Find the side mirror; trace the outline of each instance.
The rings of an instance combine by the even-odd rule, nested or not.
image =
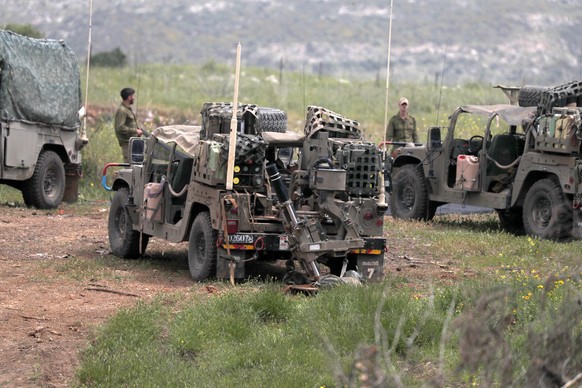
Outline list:
[[[143,163],[144,158],[145,146],[145,140],[140,137],[132,137],[129,142],[130,164],[139,164]]]
[[[428,137],[429,135],[427,146],[429,150],[433,151],[437,151],[442,149],[441,131],[441,127],[430,127],[429,130]]]

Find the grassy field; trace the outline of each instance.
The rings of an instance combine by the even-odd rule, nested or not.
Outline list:
[[[280,283],[251,281],[233,288],[225,283],[213,283],[219,290],[212,298],[188,297],[178,294],[161,294],[154,302],[123,310],[98,331],[91,345],[84,353],[78,377],[82,386],[178,386],[194,384],[201,387],[230,386],[273,387],[402,386],[537,386],[542,382],[549,387],[553,373],[564,381],[582,372],[582,317],[579,254],[582,242],[556,243],[509,235],[500,231],[492,215],[473,216],[437,216],[431,224],[405,222],[387,218],[385,226],[389,245],[387,259],[405,252],[412,257],[443,263],[453,271],[463,275],[447,280],[426,275],[409,278],[388,272],[382,283],[359,286],[342,285],[320,291],[316,296],[284,295]]]

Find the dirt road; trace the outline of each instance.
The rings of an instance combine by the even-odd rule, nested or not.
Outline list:
[[[173,271],[171,281],[154,269],[136,268],[122,262],[104,269],[93,262],[94,258],[108,256],[107,229],[107,203],[89,207],[80,215],[72,214],[74,208],[66,206],[57,211],[50,212],[21,208],[0,207],[0,386],[69,386],[74,378],[74,372],[79,363],[79,352],[87,346],[90,335],[95,327],[124,306],[134,305],[137,301],[151,298],[160,292],[196,292],[197,285],[189,279],[187,268]],[[152,249],[156,249],[154,241]]]

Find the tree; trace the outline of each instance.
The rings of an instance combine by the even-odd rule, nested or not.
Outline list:
[[[34,38],[40,39],[44,38],[44,34],[33,26],[29,24],[6,24],[3,29],[14,32],[18,34]]]
[[[122,67],[126,66],[127,62],[127,56],[123,53],[119,47],[118,47],[113,50],[105,52],[101,52],[91,56],[91,65],[99,67]]]

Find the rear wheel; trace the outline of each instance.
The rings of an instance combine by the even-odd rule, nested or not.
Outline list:
[[[130,218],[126,210],[126,206],[129,201],[129,194],[127,188],[120,188],[115,194],[111,202],[108,224],[108,229],[110,248],[112,253],[117,256],[128,259],[133,259],[142,255],[146,248],[149,240],[149,235],[143,234],[140,237],[140,232],[133,230],[133,226]]]
[[[542,179],[534,184],[528,191],[525,198],[523,209],[523,222],[526,233],[543,239],[556,240],[567,237],[571,233],[572,225],[572,212],[569,207],[567,198],[561,189],[560,185],[555,179]]]
[[[218,233],[211,227],[211,220],[209,212],[205,211],[198,214],[193,222],[189,238],[188,257],[189,268],[192,279],[196,281],[202,281],[216,274],[217,248],[216,246]]]
[[[45,151],[40,154],[32,177],[23,184],[22,191],[24,203],[28,206],[33,206],[40,209],[49,209],[58,207],[63,198],[65,187],[65,172],[63,163],[59,156],[53,151]]]
[[[414,165],[410,164],[401,167],[393,179],[393,189],[390,200],[391,213],[393,217],[406,220],[423,220],[427,221],[432,219],[436,213],[437,203],[430,202],[428,198],[428,188],[426,183],[421,165]]]

